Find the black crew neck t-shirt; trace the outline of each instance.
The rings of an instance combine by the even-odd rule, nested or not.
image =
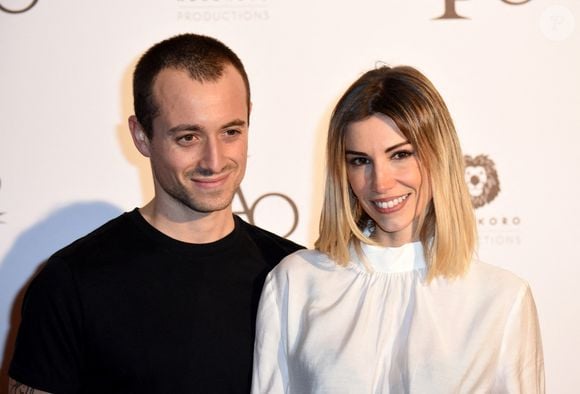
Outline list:
[[[234,230],[224,238],[209,244],[190,244],[172,239],[152,227],[136,209],[118,217],[54,254],[29,286],[23,305],[22,320],[10,369],[10,377],[31,387],[54,393],[126,393],[139,392],[162,393],[247,393],[250,389],[255,320],[259,299],[265,276],[282,258],[300,248],[297,244],[245,222],[236,216]]]

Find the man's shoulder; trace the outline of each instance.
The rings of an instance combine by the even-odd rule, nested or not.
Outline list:
[[[94,230],[54,253],[38,270],[34,276],[28,288],[25,299],[34,311],[35,316],[41,308],[51,309],[50,303],[59,305],[78,300],[78,293],[79,281],[86,283],[84,279],[91,277],[97,267],[103,262],[111,261],[116,243],[123,242],[119,237],[131,229],[131,221],[129,217],[133,212],[122,214],[110,220]]]
[[[59,259],[68,260],[66,259],[81,257],[87,255],[95,255],[111,249],[117,249],[120,244],[127,243],[127,241],[135,236],[133,221],[131,217],[138,214],[135,210],[130,212],[126,212],[108,221],[97,228],[54,253],[51,259]]]
[[[242,231],[246,234],[250,241],[254,243],[262,253],[270,256],[270,260],[274,260],[278,262],[284,257],[305,247],[269,231],[249,223],[236,216],[236,220]]]
[[[145,232],[140,230],[140,221],[137,209],[124,213],[106,222],[99,227],[54,253],[40,268],[34,277],[33,284],[38,288],[45,288],[48,294],[54,286],[63,288],[68,286],[72,290],[77,285],[97,282],[105,284],[107,279],[123,273],[128,275],[135,272],[134,267],[136,263],[148,258],[155,258],[151,251],[153,242],[148,242]]]

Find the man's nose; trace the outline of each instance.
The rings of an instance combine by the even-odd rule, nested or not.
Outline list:
[[[222,171],[223,165],[223,148],[221,142],[216,138],[208,138],[204,143],[201,154],[200,167],[212,173],[218,173]]]

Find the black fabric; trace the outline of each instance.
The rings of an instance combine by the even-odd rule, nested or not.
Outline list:
[[[53,255],[31,284],[25,297],[22,312],[22,321],[10,370],[10,377],[29,386],[54,393],[248,393],[250,387],[255,320],[260,293],[266,275],[284,256],[302,247],[294,243],[251,225],[235,216],[235,230],[223,239],[209,244],[190,244],[177,241],[164,235],[148,224],[135,209],[120,216]]]

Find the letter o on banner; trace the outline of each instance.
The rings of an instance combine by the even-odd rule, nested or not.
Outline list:
[[[16,9],[7,8],[6,6],[1,3],[0,4],[0,10],[5,12],[7,13],[16,14],[23,13],[29,10],[35,6],[37,4],[38,0],[32,0],[28,5],[22,8]],[[6,2],[6,0],[2,1]]]
[[[512,5],[522,5],[527,3],[532,0],[520,0],[516,1],[506,0],[501,0],[505,3]]]

